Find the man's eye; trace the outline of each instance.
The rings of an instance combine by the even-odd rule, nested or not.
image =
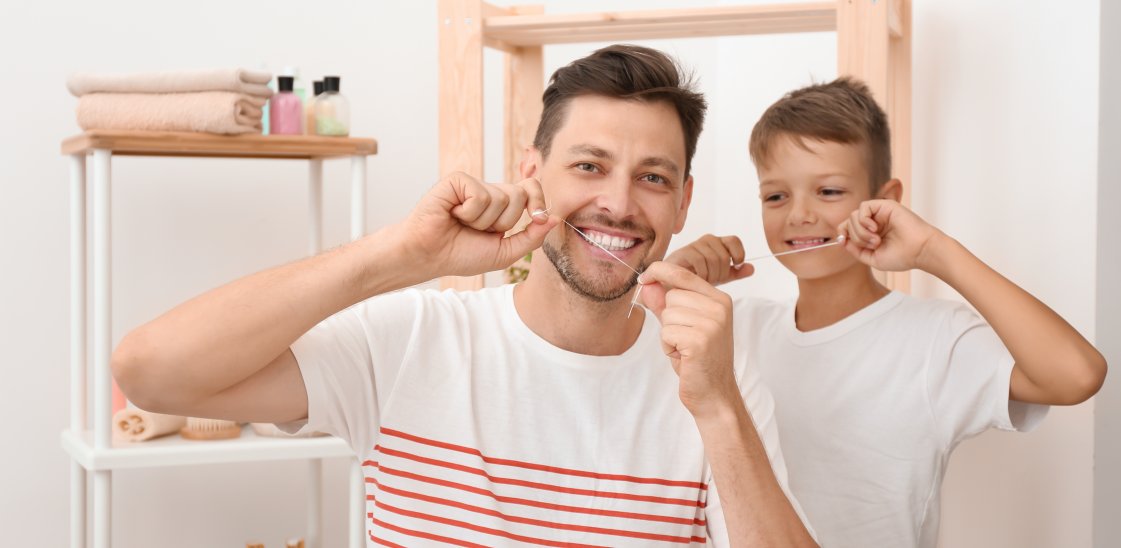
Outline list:
[[[654,174],[647,174],[642,177],[644,181],[656,184],[663,185],[668,184],[668,180],[660,175]]]
[[[582,162],[575,164],[576,169],[583,171],[590,172],[595,172],[599,170],[593,163]]]

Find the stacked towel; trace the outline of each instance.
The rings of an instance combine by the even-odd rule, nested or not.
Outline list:
[[[125,75],[103,75],[84,73],[73,74],[66,84],[73,95],[77,97],[95,93],[184,93],[206,91],[227,91],[267,98],[271,97],[273,93],[268,84],[272,77],[271,73],[241,69],[226,69],[203,71],[183,71]]]
[[[79,100],[77,115],[79,126],[85,130],[101,129],[200,132],[226,134],[260,133],[262,125],[262,109],[273,92],[266,86],[272,76],[265,72],[231,69],[225,70],[119,75],[76,74],[67,81],[68,88]]]
[[[78,123],[83,130],[102,129],[199,132],[224,134],[261,133],[262,110],[267,99],[231,92],[197,92],[191,93],[157,94],[123,93],[98,93],[80,97],[77,111]]]

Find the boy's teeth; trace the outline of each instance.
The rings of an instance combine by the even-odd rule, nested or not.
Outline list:
[[[586,240],[612,251],[616,251],[628,249],[634,246],[637,242],[637,240],[612,236],[594,231],[590,230],[583,231]]]

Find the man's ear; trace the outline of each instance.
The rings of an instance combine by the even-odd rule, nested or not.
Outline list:
[[[686,180],[683,186],[682,202],[677,213],[677,220],[673,233],[676,234],[680,233],[684,226],[687,216],[689,206],[691,202],[693,187],[693,178],[691,174]]]
[[[877,195],[876,199],[883,199],[892,200],[897,202],[901,202],[903,191],[903,187],[902,182],[898,179],[891,179],[881,187]]]
[[[537,176],[542,160],[540,152],[534,146],[530,145],[524,148],[522,158],[519,164],[519,171],[522,179],[532,178]]]

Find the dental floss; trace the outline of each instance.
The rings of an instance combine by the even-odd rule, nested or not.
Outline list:
[[[738,265],[734,265],[738,268],[744,264],[753,262],[764,259],[776,257],[809,251],[842,244],[845,242],[846,238],[844,235],[839,235],[835,241],[828,243],[815,246],[772,254],[755,257],[743,261]]]
[[[794,250],[761,256],[746,259],[737,266],[737,268],[747,263],[765,259],[798,253],[843,244],[846,239],[845,235],[839,235],[835,241],[825,244]],[[563,222],[591,243],[622,264],[636,274],[636,276],[641,277],[641,273],[601,245],[593,240],[566,220],[562,219]],[[639,283],[627,314],[628,320],[631,316],[634,308],[638,303],[638,299],[644,284]],[[534,217],[548,213],[548,209],[533,211],[530,216]]]
[[[602,250],[610,256],[640,277],[641,273],[617,256],[603,246],[593,240],[566,220],[562,219],[563,222],[591,243]],[[635,293],[635,295],[627,314],[627,318],[630,318],[642,288],[642,284],[638,284],[638,288]],[[548,213],[548,209],[543,210],[538,210],[531,213],[531,218]]]

